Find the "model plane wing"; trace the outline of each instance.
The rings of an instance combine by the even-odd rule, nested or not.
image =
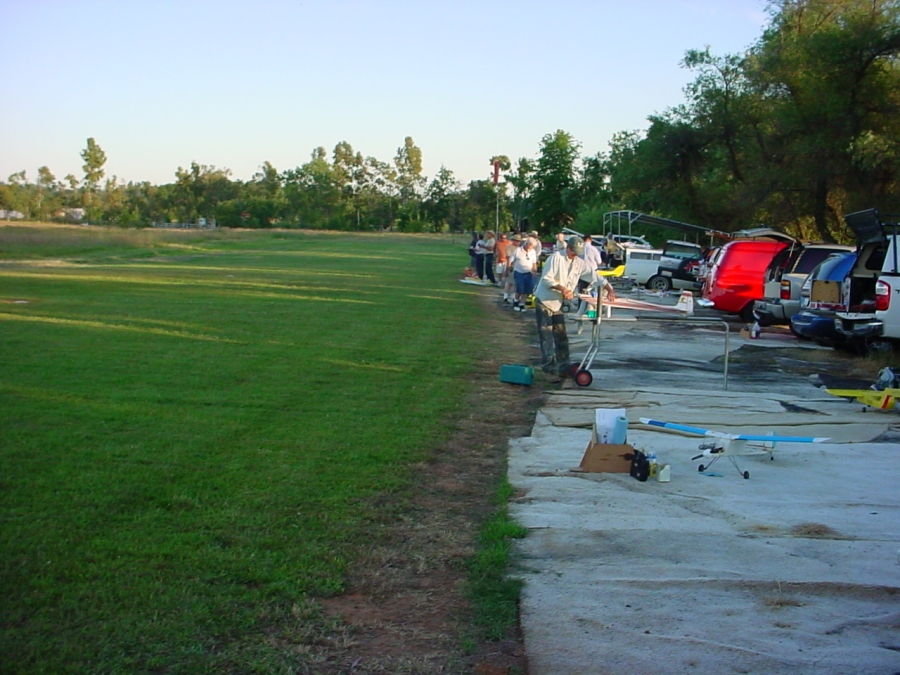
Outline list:
[[[656,420],[648,418],[640,418],[641,423],[651,426],[655,426],[697,435],[714,437],[732,440],[764,442],[769,442],[773,443],[782,442],[819,443],[830,439],[826,437],[813,437],[745,434],[730,434],[687,425]]]
[[[851,398],[867,406],[887,410],[894,409],[897,397],[900,396],[900,389],[870,390],[840,389],[825,388],[827,393],[838,397],[847,398]]]

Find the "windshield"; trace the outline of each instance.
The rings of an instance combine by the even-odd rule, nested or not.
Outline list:
[[[684,259],[697,258],[701,256],[701,250],[698,246],[674,241],[669,241],[665,243],[664,252],[666,256]]]

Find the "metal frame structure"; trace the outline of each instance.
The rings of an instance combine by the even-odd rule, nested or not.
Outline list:
[[[698,236],[708,236],[711,244],[717,239],[722,240],[729,240],[734,236],[726,232],[661,217],[628,210],[606,212],[603,217],[603,235],[614,233],[622,235],[623,224],[627,224],[628,229],[627,234],[633,237],[632,228],[635,223],[646,225],[671,229],[686,234]]]

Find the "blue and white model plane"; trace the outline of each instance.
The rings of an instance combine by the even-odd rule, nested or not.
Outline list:
[[[708,469],[719,459],[727,456],[743,478],[749,479],[749,471],[741,471],[734,457],[767,454],[772,459],[777,442],[808,443],[821,443],[830,439],[826,438],[794,436],[739,434],[730,434],[697,427],[645,418],[640,418],[640,422],[647,425],[716,439],[699,445],[700,454],[691,458],[695,461],[707,457],[712,457],[708,464],[699,464],[698,471],[702,472]]]

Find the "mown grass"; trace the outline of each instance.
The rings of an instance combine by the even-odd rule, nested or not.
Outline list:
[[[412,481],[410,467],[436,447],[462,402],[478,329],[476,292],[455,282],[465,262],[464,241],[433,237],[314,235],[293,232],[199,233],[144,232],[98,235],[96,230],[16,228],[0,228],[0,546],[1,671],[23,673],[190,673],[303,671],[314,615],[306,598],[340,592],[354,552],[391,514]]]

